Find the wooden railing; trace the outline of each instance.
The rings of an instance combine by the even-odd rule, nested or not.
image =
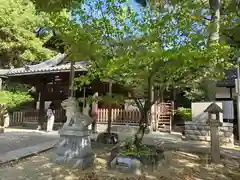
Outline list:
[[[123,109],[112,109],[111,112],[111,120],[114,125],[114,123],[119,124],[134,123],[138,123],[140,119],[141,115],[141,113],[137,110],[128,111]],[[108,117],[109,117],[108,113],[108,109],[99,109],[98,111],[98,115],[97,122],[100,123],[107,123],[108,121]]]
[[[170,103],[160,103],[156,106],[155,111],[156,113],[154,117],[155,117],[155,127],[160,130],[170,130],[171,126],[172,110],[173,105]],[[141,112],[137,110],[114,109],[113,109],[111,111],[111,118],[112,124],[132,124],[139,123],[140,117],[141,119]],[[37,110],[32,110],[30,111],[22,111],[13,112],[10,116],[10,125],[20,125],[27,122],[37,122],[39,118],[39,111]],[[108,121],[109,114],[108,113],[108,109],[98,109],[97,118],[97,123],[107,123]],[[56,112],[55,118],[55,122],[65,122],[66,117],[63,109],[57,109]]]
[[[17,111],[10,114],[10,125],[20,125],[26,122],[38,122],[39,118],[39,110],[32,110],[30,111]],[[56,122],[59,122],[64,121],[65,117],[64,112],[62,109],[58,109],[54,112],[56,112],[55,117]]]

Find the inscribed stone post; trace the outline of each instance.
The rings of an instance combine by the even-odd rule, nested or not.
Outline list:
[[[216,103],[212,103],[204,112],[207,112],[209,118],[207,122],[208,123],[210,127],[211,141],[211,152],[212,162],[215,163],[220,163],[220,149],[219,128],[222,124],[219,119],[219,113],[223,112],[223,111]],[[216,117],[217,118],[213,119],[212,115],[215,115]]]

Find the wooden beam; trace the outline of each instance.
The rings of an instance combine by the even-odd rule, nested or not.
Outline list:
[[[93,120],[92,127],[92,132],[94,133],[98,132],[96,130],[96,124],[98,116],[98,103],[93,103],[91,109],[91,116]],[[93,97],[97,98],[98,96],[98,92],[95,92],[93,96]]]
[[[39,111],[39,122],[38,129],[42,129],[45,119],[45,102],[46,86],[46,82],[44,78],[40,87],[40,96]]]
[[[0,90],[2,90],[2,84],[3,82],[1,76],[0,78]]]

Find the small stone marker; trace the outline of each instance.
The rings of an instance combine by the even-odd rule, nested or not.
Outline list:
[[[122,172],[127,173],[133,173],[137,175],[140,175],[141,174],[141,170],[142,164],[138,159],[129,157],[124,157],[120,155],[116,156],[110,163],[110,167],[114,169],[116,168],[117,169]]]
[[[214,102],[203,112],[207,112],[208,114],[208,119],[207,123],[208,123],[210,127],[211,139],[211,152],[212,162],[215,163],[220,163],[220,150],[219,133],[219,126],[222,126],[222,123],[220,122],[219,113],[223,113],[223,110]],[[216,116],[215,119],[211,116],[215,115]]]

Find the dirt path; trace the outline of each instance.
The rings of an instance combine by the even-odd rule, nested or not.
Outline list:
[[[96,159],[93,168],[83,171],[62,166],[56,165],[53,160],[54,158],[54,150],[44,153],[10,165],[0,167],[0,180],[92,180],[123,179],[127,179],[131,180],[138,179],[147,179],[151,180],[155,179],[178,180],[214,180],[218,179],[225,180],[240,180],[240,167],[234,161],[228,160],[224,160],[224,165],[212,166],[214,165],[206,165],[207,160],[207,156],[205,156],[177,151],[169,151],[165,152],[166,160],[164,165],[159,167],[153,171],[151,167],[146,167],[144,170],[143,176],[139,177],[118,172],[107,169],[107,156],[111,146],[107,146],[102,144],[94,144],[93,148],[96,154]]]

